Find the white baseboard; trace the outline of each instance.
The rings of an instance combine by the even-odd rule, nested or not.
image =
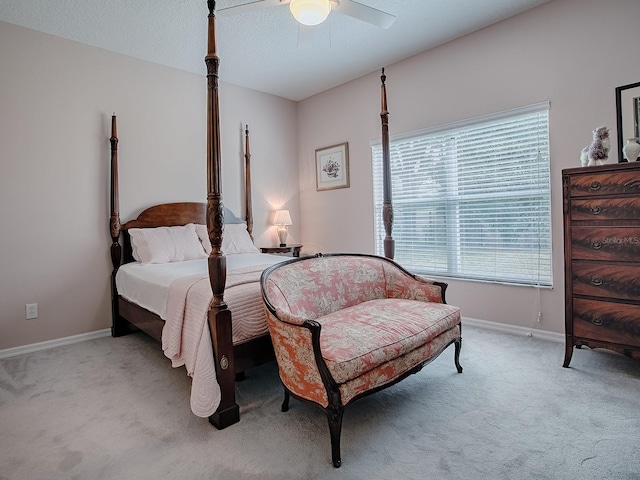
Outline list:
[[[111,329],[103,329],[97,331],[46,341],[27,345],[0,350],[0,359],[12,357],[25,354],[76,343],[105,337],[111,335]]]
[[[466,325],[507,333],[523,336],[530,336],[547,340],[563,343],[565,342],[565,335],[560,333],[553,332],[512,325],[465,317],[462,317],[463,334],[464,336],[464,326]]]

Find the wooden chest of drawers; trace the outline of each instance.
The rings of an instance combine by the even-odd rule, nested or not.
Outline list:
[[[565,269],[565,317],[566,347],[563,367],[568,367],[575,347],[606,348],[640,359],[640,162],[634,162],[563,170],[563,194]]]

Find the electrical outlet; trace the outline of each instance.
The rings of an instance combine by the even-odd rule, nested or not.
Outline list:
[[[32,303],[30,304],[26,304],[26,319],[34,319],[38,317],[38,304],[36,303]]]

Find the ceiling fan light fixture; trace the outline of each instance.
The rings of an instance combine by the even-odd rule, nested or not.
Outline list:
[[[300,23],[304,25],[311,26],[317,25],[326,20],[331,10],[331,4],[329,0],[292,0],[289,4],[290,11],[295,19]]]

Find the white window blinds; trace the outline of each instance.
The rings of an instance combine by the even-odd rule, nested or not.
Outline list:
[[[540,104],[393,138],[390,142],[390,156],[394,220],[395,260],[412,272],[465,279],[532,285],[552,286],[549,141],[548,124],[549,103]],[[383,187],[382,170],[382,149],[379,142],[372,145],[376,241],[376,252],[382,256],[385,232],[382,220]]]

